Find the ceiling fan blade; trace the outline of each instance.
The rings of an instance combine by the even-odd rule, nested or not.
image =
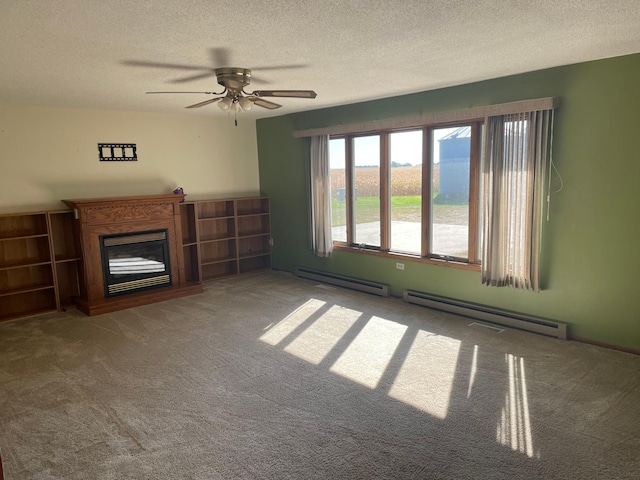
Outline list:
[[[255,83],[268,85],[274,82],[271,81],[266,79],[261,76],[255,76],[252,70],[251,80],[251,84]]]
[[[246,97],[248,98],[256,105],[269,109],[276,109],[281,107],[281,105],[256,97]]]
[[[222,95],[226,90],[222,92],[204,92],[200,91],[196,92],[192,91],[158,91],[146,92],[146,94],[199,94],[218,95]]]
[[[212,69],[210,72],[203,73],[190,76],[178,79],[172,80],[171,83],[185,83],[202,79],[207,78],[208,78],[215,75],[215,73]]]
[[[216,48],[212,48],[209,50],[212,63],[215,68],[230,67],[229,56],[229,49],[218,47]]]
[[[258,67],[253,68],[253,70],[267,71],[272,70],[296,69],[309,67],[308,66],[307,64],[293,64],[289,65],[278,65],[274,66]]]
[[[215,98],[211,99],[195,104],[185,107],[186,108],[198,108],[209,104],[214,103],[221,100],[224,97],[218,97],[220,98]]]
[[[213,69],[210,67],[197,66],[189,65],[184,65],[167,63],[153,62],[140,61],[130,60],[126,60],[121,63],[129,66],[136,66],[149,67],[170,69],[187,70],[194,70],[201,71],[205,70],[210,71]]]
[[[260,97],[283,97],[304,98],[308,98],[312,99],[317,97],[317,93],[311,90],[257,90],[250,94]]]

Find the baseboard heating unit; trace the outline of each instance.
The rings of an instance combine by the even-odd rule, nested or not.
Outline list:
[[[296,267],[294,271],[295,275],[299,277],[346,288],[360,291],[379,296],[386,297],[390,296],[390,287],[387,285],[335,274],[313,270],[301,267]]]
[[[491,323],[528,331],[564,340],[567,340],[567,325],[549,320],[526,316],[488,307],[423,293],[407,290],[402,294],[405,302],[419,305],[484,321]]]

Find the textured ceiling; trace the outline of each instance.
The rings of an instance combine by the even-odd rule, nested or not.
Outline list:
[[[184,111],[184,107],[211,97],[193,94],[144,95],[147,90],[220,91],[214,76],[202,77],[216,67],[227,66],[251,68],[255,77],[249,89],[313,89],[319,94],[316,99],[273,99],[284,106],[273,112],[256,107],[246,115],[257,118],[439,88],[567,64],[640,52],[640,1],[636,0],[295,0],[233,1],[223,0],[0,0],[0,105],[34,105],[194,114],[226,115],[214,105]],[[142,66],[146,63],[177,64],[185,69]],[[224,59],[229,65],[214,64]]]

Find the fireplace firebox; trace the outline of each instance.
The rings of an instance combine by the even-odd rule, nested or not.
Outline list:
[[[103,269],[105,296],[114,296],[128,293],[171,285],[171,266],[169,255],[168,233],[166,229],[162,230],[109,235],[100,235],[100,243]]]

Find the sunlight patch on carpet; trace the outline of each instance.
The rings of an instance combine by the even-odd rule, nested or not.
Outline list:
[[[283,350],[294,355],[313,364],[319,364],[358,319],[362,314],[361,312],[343,307],[334,305],[307,328]]]
[[[264,342],[275,346],[283,340],[297,328],[327,303],[316,299],[310,299],[304,304],[275,325],[262,335],[259,339]]]
[[[369,319],[366,325],[330,369],[331,372],[336,373],[353,381],[370,388],[376,388],[408,326],[374,316]]]
[[[438,336],[420,329],[389,392],[389,396],[401,401],[441,419],[446,419],[457,364],[461,341],[443,336]]]
[[[505,395],[505,404],[502,410],[501,417],[496,429],[496,439],[501,445],[509,446],[512,450],[521,452],[531,458],[534,454],[532,439],[528,397],[524,364],[524,358],[505,353],[505,362],[507,363],[509,380],[509,388]]]
[[[477,369],[478,346],[479,345],[474,345],[470,374],[468,389],[467,394],[467,399],[469,399],[471,395],[473,387],[475,380]]]

